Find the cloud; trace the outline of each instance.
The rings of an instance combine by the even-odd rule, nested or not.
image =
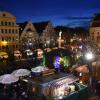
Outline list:
[[[78,20],[80,21],[71,21],[65,26],[72,27],[83,27],[88,28],[90,24],[90,21],[82,21]]]
[[[79,16],[81,17],[77,16],[68,16],[66,17],[62,17],[62,19],[68,22],[66,25],[66,26],[71,27],[87,27],[88,28],[90,24],[90,22],[92,19],[92,17],[88,17],[82,16],[84,17]]]
[[[63,19],[70,20],[91,20],[93,18],[91,17],[63,17]]]

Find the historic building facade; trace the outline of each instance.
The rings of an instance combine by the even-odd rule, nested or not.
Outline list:
[[[19,41],[19,27],[16,23],[16,17],[10,13],[5,11],[0,11],[0,51],[6,51],[7,47],[9,48],[13,48],[13,50],[14,50],[18,49]]]
[[[100,12],[99,14],[95,14],[90,26],[90,34],[91,38],[94,42],[100,46]]]
[[[32,48],[40,46],[41,43],[43,45],[41,46],[48,47],[52,44],[53,45],[55,45],[56,38],[55,31],[51,22],[50,21],[37,23],[32,23],[32,21],[27,21],[29,22],[19,23],[20,29],[19,33],[20,31],[20,40],[21,46],[28,49],[28,48],[32,49]]]
[[[54,28],[51,22],[49,21],[45,21],[47,22],[34,23],[34,25],[39,35],[39,42],[43,44],[44,47],[47,47],[54,46],[56,42],[57,38]]]
[[[24,48],[21,49],[26,49],[30,48],[30,49],[34,47],[34,46],[37,42],[38,41],[38,37],[39,37],[35,28],[31,20],[30,21],[22,23],[19,23],[20,28],[19,33],[20,31],[20,46]]]

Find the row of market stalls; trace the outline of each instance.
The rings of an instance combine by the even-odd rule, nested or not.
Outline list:
[[[27,57],[25,58],[31,57],[32,58],[34,54],[34,52],[32,50],[28,49],[24,51],[22,55],[21,51],[18,50],[14,51],[14,56],[16,60],[17,58],[17,60],[22,58],[23,54]],[[7,52],[0,52],[0,59],[7,59],[9,55]],[[43,50],[39,49],[37,49],[37,54],[38,58],[42,58],[43,56]]]
[[[9,56],[7,52],[0,52],[0,59],[8,59],[8,55]],[[20,59],[22,56],[21,52],[19,51],[14,51],[14,55],[16,59]]]

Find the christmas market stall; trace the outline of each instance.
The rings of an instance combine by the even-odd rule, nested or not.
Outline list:
[[[81,86],[79,82],[79,78],[78,78],[72,74],[62,73],[64,72],[55,73],[55,70],[54,69],[50,69],[48,70],[47,70],[43,72],[42,73],[39,77],[39,75],[37,76],[33,76],[27,79],[28,81],[29,86],[31,86],[31,90],[32,94],[31,98],[39,100],[58,100],[66,98],[73,98],[70,100],[78,100],[78,95],[79,93],[77,92],[81,92],[79,91],[83,89],[81,88],[85,88],[87,87],[83,85]]]

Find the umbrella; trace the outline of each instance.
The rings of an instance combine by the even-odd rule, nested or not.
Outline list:
[[[31,71],[34,72],[41,72],[47,70],[48,70],[48,68],[44,66],[37,66],[39,67],[32,68]]]
[[[12,75],[17,76],[17,77],[30,75],[30,71],[26,69],[19,69],[14,71],[13,70]]]
[[[80,73],[88,73],[89,72],[89,68],[88,70],[87,65],[83,65],[78,67],[75,69],[75,70]]]
[[[19,78],[14,76],[10,74],[7,74],[0,76],[0,83],[5,84],[10,84],[18,81],[19,79]]]

